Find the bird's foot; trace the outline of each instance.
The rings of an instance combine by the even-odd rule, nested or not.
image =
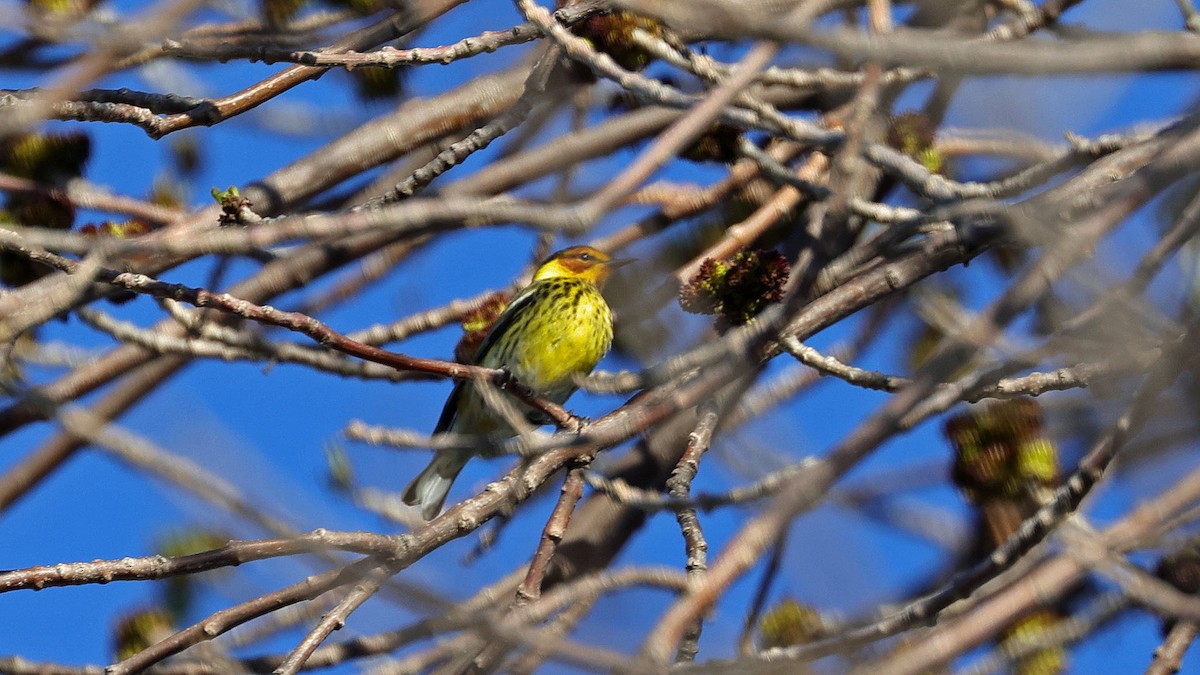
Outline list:
[[[567,424],[564,425],[564,429],[574,433],[578,436],[582,434],[586,426],[591,423],[591,418],[584,416],[578,416],[568,411],[567,413],[568,417]]]
[[[506,368],[500,368],[492,380],[495,386],[502,390],[506,390],[516,382],[516,380],[512,372]]]

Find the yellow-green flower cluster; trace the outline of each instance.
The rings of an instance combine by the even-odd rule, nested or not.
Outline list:
[[[975,502],[992,498],[1013,498],[1025,495],[1030,484],[1053,486],[1058,482],[1059,466],[1056,446],[1042,435],[1042,413],[1039,404],[1031,398],[1021,398],[994,402],[950,419],[944,430],[955,450],[953,480]]]

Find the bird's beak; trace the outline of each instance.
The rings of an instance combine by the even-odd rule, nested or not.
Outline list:
[[[624,258],[622,259],[613,259],[606,263],[606,268],[615,269],[628,265],[637,261],[637,258]]]

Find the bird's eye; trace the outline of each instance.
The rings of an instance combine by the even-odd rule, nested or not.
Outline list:
[[[584,252],[579,254],[578,259],[585,262],[589,262],[593,261],[593,257],[590,253]]]

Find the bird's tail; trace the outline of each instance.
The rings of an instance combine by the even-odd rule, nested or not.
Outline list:
[[[402,497],[403,503],[410,505],[420,505],[422,517],[426,520],[431,520],[439,514],[452,484],[454,480],[470,458],[470,453],[454,450],[442,450],[437,453],[432,461],[425,468],[406,488]]]

